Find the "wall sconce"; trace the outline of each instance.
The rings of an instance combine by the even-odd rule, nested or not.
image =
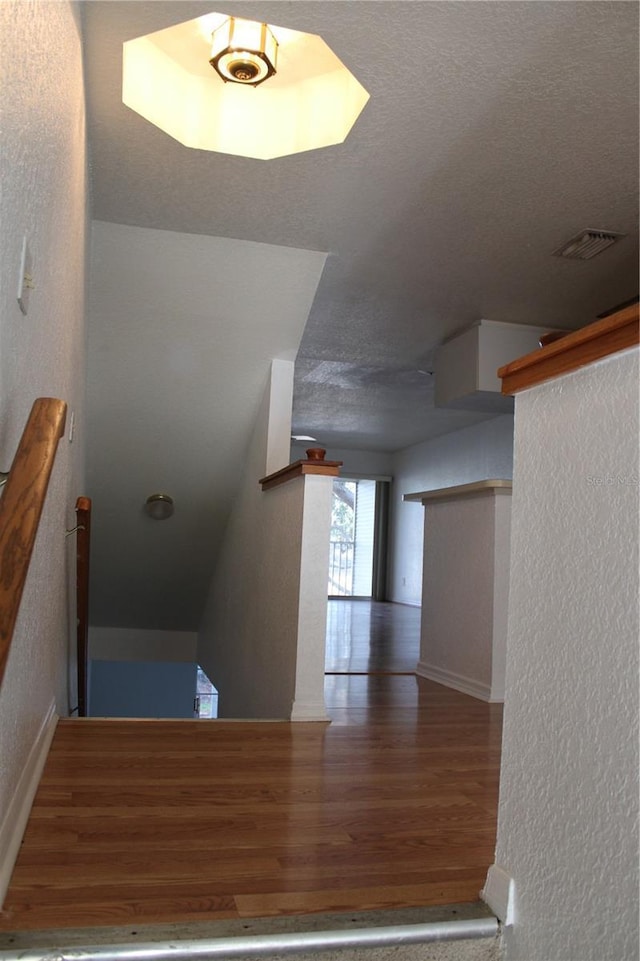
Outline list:
[[[230,17],[212,33],[212,44],[210,64],[224,81],[256,86],[275,74],[278,44],[267,24],[234,17]]]
[[[174,500],[168,495],[160,493],[149,495],[145,503],[145,511],[153,520],[165,520],[172,516],[174,512]]]

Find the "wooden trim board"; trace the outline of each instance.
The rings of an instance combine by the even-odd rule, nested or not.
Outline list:
[[[259,482],[263,491],[271,489],[298,477],[311,474],[335,477],[339,476],[339,469],[342,465],[342,461],[331,461],[309,460],[302,459],[295,462],[268,476],[261,478]]]
[[[640,342],[639,307],[637,302],[603,319],[570,333],[538,350],[516,360],[498,370],[498,375],[502,380],[502,393],[510,395],[585,366],[609,355],[634,346]]]

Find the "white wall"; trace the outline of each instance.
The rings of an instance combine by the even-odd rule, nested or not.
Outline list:
[[[279,422],[285,396],[275,403],[274,376],[288,397],[291,411],[293,363],[281,361],[274,366],[242,473],[237,479],[238,491],[221,547],[199,632],[198,661],[219,692],[219,717],[289,718],[296,700],[295,714],[302,717],[312,713],[310,702],[305,703],[306,694],[314,690],[312,675],[318,651],[314,639],[320,631],[322,655],[324,651],[324,618],[326,614],[326,573],[328,566],[331,478],[312,477],[309,490],[302,477],[263,493],[257,481],[267,474],[268,449],[275,451],[271,410]],[[301,639],[307,664],[298,663],[298,631],[300,620],[305,630]],[[302,588],[309,608],[308,617],[299,603]],[[305,515],[315,514],[316,527],[304,525]],[[270,473],[286,464],[275,465],[270,455]],[[301,568],[303,539],[307,548]],[[283,436],[290,436],[290,421]],[[325,662],[320,658],[320,678]],[[322,574],[316,585],[318,568]],[[290,375],[284,383],[287,367]]]
[[[197,682],[197,666],[195,662],[125,660],[95,659],[90,661],[90,691],[88,717],[144,718],[174,718],[193,719]]]
[[[493,584],[494,603],[493,608],[493,635],[491,689],[492,699],[498,701],[504,701],[506,666],[506,654],[508,623],[508,609],[510,569],[511,517],[511,496],[499,496],[495,500],[495,528]]]
[[[496,861],[515,879],[515,926],[507,930],[508,961],[625,961],[638,956],[638,350],[623,353],[520,394],[516,400],[515,466],[512,511],[512,558],[507,656],[506,702]]]
[[[499,489],[427,502],[425,508],[425,544],[420,659],[417,674],[488,701],[501,701],[504,696],[504,671],[508,590],[509,552],[510,492]]]
[[[423,530],[423,506],[419,503],[407,503],[402,500],[404,494],[459,485],[485,479],[511,479],[512,472],[513,416],[501,415],[473,426],[441,436],[398,452],[392,458],[392,476],[389,600],[407,604],[420,605],[422,584]]]
[[[165,631],[130,628],[114,628],[89,626],[88,649],[89,658],[102,660],[125,661],[192,662],[197,662],[197,632]]]
[[[294,359],[326,257],[323,253],[254,242],[93,221],[86,390],[88,418],[87,492],[93,501],[90,616],[91,624],[197,631],[219,541],[223,533],[261,400],[267,371],[273,357]],[[159,490],[174,497],[176,512],[167,523],[151,522],[142,507],[148,495]],[[291,433],[287,433],[282,456],[287,457]],[[280,413],[290,423],[291,407]]]
[[[291,716],[292,720],[327,720],[324,697],[324,677],[326,642],[327,596],[327,580],[333,477],[311,475],[296,480],[285,486],[295,488],[288,496],[297,497],[295,486],[303,487],[303,503],[299,553],[299,571],[295,580],[286,587],[288,597],[296,583],[298,589],[296,671],[294,697]],[[274,514],[276,525],[282,524],[281,512]]]
[[[84,492],[84,300],[86,249],[86,168],[84,98],[77,10],[67,3],[7,2],[0,3],[1,126],[2,132],[0,222],[0,469],[8,470],[33,401],[40,395],[64,399],[75,414],[75,440],[61,440],[17,624],[15,636],[0,694],[0,813],[6,818],[27,759],[54,701],[60,714],[68,713],[68,648],[76,625],[70,611],[75,561],[75,538],[65,538],[65,529],[75,526],[74,500]],[[29,236],[35,284],[26,318],[20,311],[16,299],[22,238]]]

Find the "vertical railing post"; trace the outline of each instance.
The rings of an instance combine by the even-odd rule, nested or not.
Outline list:
[[[83,496],[77,499],[76,505],[77,527],[76,572],[77,621],[77,673],[78,695],[78,716],[87,717],[87,686],[89,598],[90,537],[91,525],[91,499]]]

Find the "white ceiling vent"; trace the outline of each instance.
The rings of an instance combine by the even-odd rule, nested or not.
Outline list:
[[[554,255],[570,259],[589,260],[599,254],[625,236],[625,234],[588,228],[583,230],[561,247],[554,251]]]

